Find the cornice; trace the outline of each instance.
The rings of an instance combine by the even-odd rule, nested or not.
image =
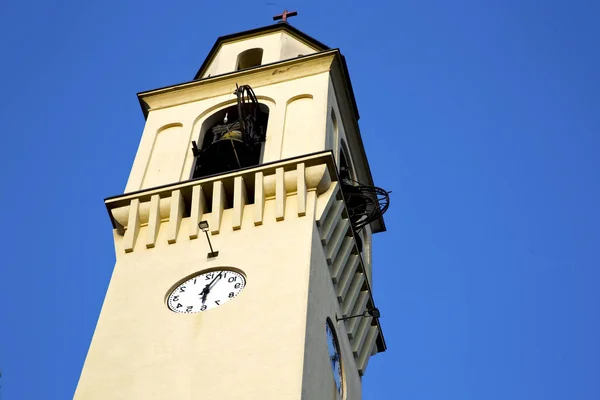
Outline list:
[[[139,93],[138,98],[146,118],[149,111],[175,106],[222,95],[229,94],[236,83],[248,84],[255,89],[265,86],[330,71],[335,59],[339,54],[339,50],[335,49],[291,59],[263,65],[247,69],[183,83]]]

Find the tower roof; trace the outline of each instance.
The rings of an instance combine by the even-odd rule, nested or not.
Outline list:
[[[273,33],[279,31],[285,32],[316,49],[318,51],[323,51],[331,49],[324,44],[285,22],[281,22],[279,23],[265,26],[258,28],[222,36],[218,37],[203,63],[194,77],[194,80],[200,79],[203,75],[221,46],[225,43],[235,41],[249,37],[269,33]]]

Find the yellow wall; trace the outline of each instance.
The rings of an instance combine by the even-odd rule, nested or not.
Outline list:
[[[237,64],[237,59],[239,54],[246,50],[254,48],[259,48],[263,49],[262,64],[267,64],[298,57],[299,54],[305,55],[312,54],[316,52],[313,48],[285,32],[276,32],[253,37],[227,42],[221,46],[208,66],[202,78],[218,75],[235,71]]]
[[[243,229],[234,231],[231,227],[232,210],[224,210],[221,232],[212,238],[213,246],[220,252],[217,259],[207,260],[208,247],[204,236],[192,241],[185,237],[187,231],[182,229],[176,245],[167,245],[167,230],[161,227],[155,248],[145,250],[142,246],[127,255],[121,247],[122,237],[116,236],[118,259],[75,398],[88,400],[99,399],[158,399],[179,398],[228,399],[299,399],[301,390],[307,298],[311,250],[311,235],[314,223],[313,209],[309,209],[305,218],[294,216],[294,204],[288,204],[285,221],[277,222],[274,216],[276,203],[272,200],[265,203],[265,223],[254,227],[251,211],[244,214]],[[165,304],[165,297],[176,282],[194,273],[217,266],[241,268],[247,278],[247,286],[238,297],[217,308],[204,313],[183,315],[170,311]],[[143,241],[147,227],[141,227],[138,237]]]
[[[225,94],[172,107],[160,108],[149,113],[136,156],[125,191],[129,192],[184,180],[190,179],[194,160],[191,148],[191,142],[200,139],[202,123],[214,113],[235,104],[234,85],[225,84],[221,91]],[[259,101],[269,107],[269,119],[262,163],[270,162],[323,150],[325,139],[328,72],[318,74],[265,86],[255,85],[254,89]],[[239,78],[239,84],[245,84],[249,79]],[[283,134],[288,117],[287,136]],[[165,126],[178,126],[163,131]],[[301,111],[302,119],[298,117],[297,111]]]

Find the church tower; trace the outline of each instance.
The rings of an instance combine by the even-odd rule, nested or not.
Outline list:
[[[112,224],[117,261],[75,395],[76,400],[255,399],[290,400],[361,399],[361,381],[371,356],[386,349],[371,286],[371,235],[386,230],[382,216],[389,202],[388,193],[373,184],[357,122],[359,117],[344,56],[284,22],[280,23],[219,38],[192,81],[138,94],[146,122],[124,193],[104,200]]]

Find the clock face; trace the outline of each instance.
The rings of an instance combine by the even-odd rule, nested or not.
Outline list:
[[[244,289],[246,282],[245,277],[239,272],[227,269],[218,269],[196,275],[184,282],[178,285],[169,295],[167,301],[168,306],[172,311],[180,313],[195,313],[207,311],[224,304],[238,295]]]
[[[330,363],[333,373],[336,389],[342,399],[343,397],[343,375],[341,361],[341,356],[337,339],[331,320],[328,319],[326,325],[326,332],[327,338],[328,352]]]

